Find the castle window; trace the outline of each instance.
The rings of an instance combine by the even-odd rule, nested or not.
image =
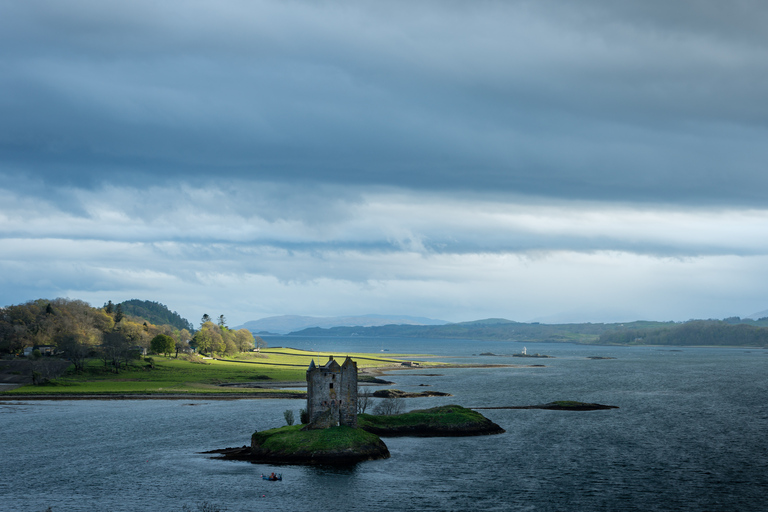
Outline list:
[[[330,383],[330,389],[333,389],[333,383]]]

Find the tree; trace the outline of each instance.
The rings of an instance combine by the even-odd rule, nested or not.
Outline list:
[[[203,315],[201,319],[201,327],[205,324],[211,321],[211,318],[207,313]]]
[[[267,348],[267,343],[262,338],[257,336],[255,339],[257,349],[261,350],[262,349]]]
[[[80,372],[84,371],[86,361],[96,349],[93,337],[90,339],[77,333],[67,332],[61,334],[56,337],[55,341],[59,349],[63,351],[64,355],[73,363],[76,372]]]
[[[196,332],[191,342],[200,353],[206,353],[212,355],[216,352],[221,352],[226,348],[219,328],[211,322],[209,321],[203,324],[200,330]]]
[[[114,311],[114,305],[110,299],[104,306],[103,308],[105,312],[111,315]]]
[[[391,415],[400,414],[404,408],[404,400],[400,398],[389,397],[382,400],[375,406],[373,410],[374,414],[379,415]]]
[[[221,328],[226,328],[226,320],[225,315],[221,314],[218,319],[218,326]]]
[[[286,422],[288,426],[290,426],[294,424],[294,414],[293,410],[285,410],[284,413],[284,417]]]
[[[114,318],[115,323],[118,323],[122,321],[124,317],[123,309],[121,304],[117,304],[116,308],[115,309],[115,320]]]
[[[180,331],[178,331],[175,337],[175,357],[178,358],[178,354],[181,350],[183,352],[188,350],[190,346],[189,342],[191,339],[191,335],[187,329],[183,329]]]
[[[174,351],[175,345],[175,340],[171,337],[167,335],[163,334],[159,334],[151,340],[150,346],[152,351],[159,354],[163,353],[167,356]]]
[[[132,355],[132,346],[131,339],[126,336],[123,332],[117,330],[105,334],[103,342],[101,346],[101,357],[105,367],[112,366],[111,370],[115,373],[119,373],[121,364],[126,363]]]
[[[246,329],[241,329],[234,332],[237,347],[238,351],[243,352],[249,351],[253,349],[254,345],[254,338],[251,332]]]
[[[367,409],[371,404],[372,400],[372,395],[369,389],[358,388],[357,399],[357,410],[358,414],[364,414]]]

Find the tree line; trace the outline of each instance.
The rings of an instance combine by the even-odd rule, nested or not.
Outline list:
[[[216,325],[208,319],[194,335],[186,328],[180,329],[172,325],[156,325],[145,319],[125,313],[121,304],[114,304],[110,301],[100,308],[93,307],[84,301],[61,298],[51,300],[41,299],[0,308],[0,353],[21,355],[27,347],[48,346],[71,361],[77,371],[83,371],[87,360],[98,358],[103,362],[104,367],[116,372],[146,351],[167,354],[190,351],[194,348],[203,353],[228,355],[253,349],[255,341],[249,330],[231,330],[225,326],[223,314],[220,325]]]
[[[768,347],[768,328],[758,326],[747,323],[737,323],[730,319],[724,320],[694,320],[679,324],[675,324],[661,328],[615,330],[602,333],[599,338],[599,344],[675,345],[682,346],[688,345],[707,346],[751,346]]]
[[[226,320],[224,315],[220,315],[215,324],[208,314],[204,314],[201,320],[201,327],[194,335],[189,344],[200,352],[206,354],[217,354],[230,355],[239,352],[243,352],[254,349],[254,344],[259,348],[263,348],[267,345],[260,337],[254,338],[251,332],[246,329],[233,330],[226,326]]]

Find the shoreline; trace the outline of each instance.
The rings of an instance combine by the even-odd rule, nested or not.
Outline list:
[[[39,394],[29,395],[0,395],[0,404],[13,401],[58,401],[81,400],[185,400],[189,399],[194,400],[232,400],[255,399],[299,399],[306,400],[306,394],[291,394],[291,395],[275,393],[241,394],[234,395],[228,394],[118,394],[113,395],[103,394],[92,394],[82,395],[72,394],[68,395],[64,394],[43,395]]]
[[[0,390],[0,403],[20,401],[58,401],[81,400],[229,400],[298,399],[306,400],[306,393],[295,393],[276,391],[267,391],[255,393],[244,392],[240,393],[126,393],[117,392],[113,393],[60,393],[6,394]],[[542,368],[546,365],[506,364],[472,364],[466,365],[450,364],[435,366],[418,366],[414,367],[386,366],[361,369],[360,374],[376,376],[385,375],[389,372],[414,371],[439,371],[444,369],[501,368]],[[243,387],[247,386],[257,389],[269,389],[291,387],[305,387],[306,383],[298,381],[287,381],[283,382],[255,383],[229,383],[224,387]],[[373,384],[363,383],[366,387]]]

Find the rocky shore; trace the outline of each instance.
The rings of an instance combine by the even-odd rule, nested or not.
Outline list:
[[[372,396],[378,398],[409,398],[432,397],[437,397],[454,396],[448,393],[435,391],[411,392],[406,392],[395,389],[387,389],[383,390],[378,390],[373,393]]]
[[[539,409],[550,410],[573,411],[590,411],[597,410],[618,409],[618,406],[606,405],[594,403],[588,403],[573,401],[556,401],[543,404],[520,406],[481,407],[473,408],[478,410],[487,409]]]

